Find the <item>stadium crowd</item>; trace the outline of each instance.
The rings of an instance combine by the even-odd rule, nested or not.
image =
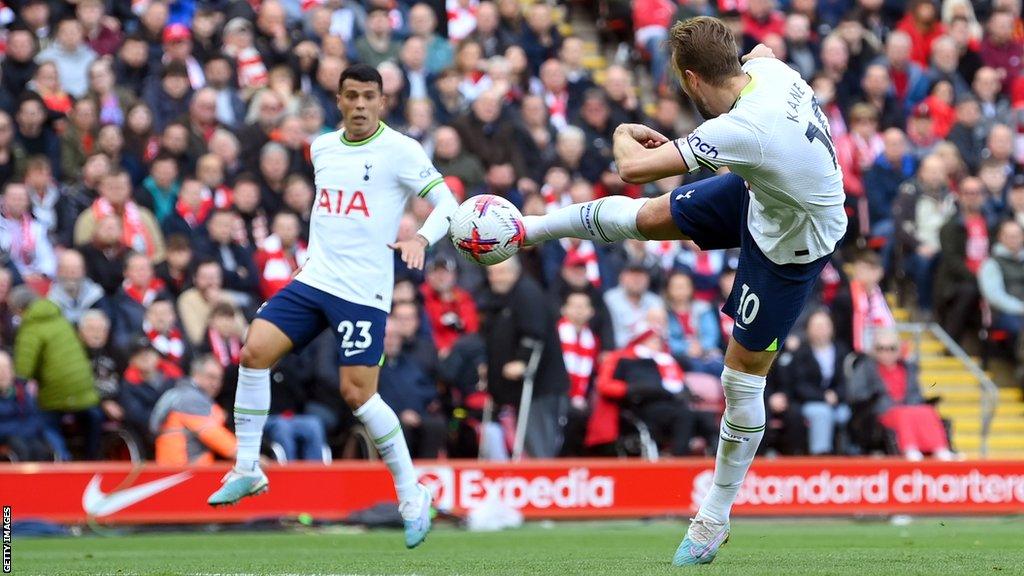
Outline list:
[[[606,0],[574,3],[459,0],[3,0],[0,4],[0,191],[0,445],[11,460],[111,457],[107,438],[120,429],[135,438],[146,457],[169,463],[203,462],[235,452],[230,420],[241,343],[256,307],[286,284],[303,260],[313,202],[309,142],[340,124],[335,98],[339,74],[350,62],[369,62],[383,74],[387,123],[420,141],[460,200],[483,192],[507,197],[527,214],[607,195],[653,196],[710,174],[707,170],[645,186],[624,184],[611,161],[611,133],[620,122],[644,122],[672,138],[684,137],[700,118],[677,88],[661,43],[674,20],[705,13],[728,21],[743,52],[762,42],[807,79],[829,121],[836,159],[843,168],[851,226],[798,330],[786,343],[769,381],[767,450],[788,454],[856,454],[893,444],[907,457],[953,457],[941,420],[921,394],[913,359],[903,358],[885,292],[897,288],[920,319],[935,319],[957,340],[991,327],[1015,339],[1024,324],[1024,32],[1020,0],[678,0]],[[644,430],[666,455],[713,454],[723,402],[718,382],[732,321],[718,310],[732,286],[737,255],[680,242],[596,244],[566,240],[523,251],[518,259],[485,270],[461,258],[446,241],[432,249],[425,272],[409,270],[397,258],[394,303],[386,333],[379,392],[400,416],[414,457],[509,457],[524,377],[534,380],[526,450],[531,457],[637,453],[637,431]],[[275,368],[266,440],[280,458],[314,460],[365,455],[339,391],[332,336],[326,334]],[[590,40],[566,33],[571,11],[581,20],[599,18],[601,48],[617,57],[599,71],[586,68]],[[402,222],[400,237],[412,236],[430,206],[415,198]]]

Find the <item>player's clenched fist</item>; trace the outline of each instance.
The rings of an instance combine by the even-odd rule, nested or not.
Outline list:
[[[646,126],[639,124],[622,124],[616,129],[616,133],[625,134],[642,145],[647,148],[655,148],[669,141],[667,137],[656,131]]]
[[[392,249],[400,253],[403,261],[410,269],[422,270],[425,258],[425,250],[429,243],[422,235],[416,235],[410,240],[400,241],[387,245]]]

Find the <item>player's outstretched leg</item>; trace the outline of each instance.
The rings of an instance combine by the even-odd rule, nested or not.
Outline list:
[[[432,498],[430,491],[424,486],[418,483],[416,474],[399,420],[394,411],[375,393],[367,400],[361,404],[349,393],[344,395],[350,406],[357,404],[353,413],[363,424],[392,475],[399,501],[399,511],[404,520],[405,543],[408,548],[414,548],[423,542],[431,528]],[[343,387],[345,387],[347,378],[343,376]],[[347,373],[355,367],[345,367]],[[376,378],[374,371],[374,383]]]
[[[568,237],[585,239],[607,243],[628,239],[649,240],[638,231],[637,216],[648,199],[634,199],[622,196],[611,196],[601,199],[565,207],[551,212],[543,216],[524,216],[523,221],[526,234],[525,241],[526,245],[533,245],[549,240]],[[671,219],[666,208],[665,217]]]
[[[291,348],[291,342],[286,335],[270,322],[257,318],[253,323],[242,351],[234,409],[235,430],[237,441],[236,463],[222,480],[222,486],[207,499],[210,506],[232,505],[245,497],[259,495],[269,490],[269,481],[259,465],[260,447],[270,404],[270,367]]]
[[[673,564],[677,566],[707,564],[713,561],[720,547],[728,540],[730,527],[729,522],[730,511],[764,433],[766,419],[763,396],[765,385],[765,377],[736,370],[727,366],[723,371],[722,382],[726,399],[726,409],[722,420],[713,483],[696,516],[692,521],[685,537],[675,553]],[[730,347],[736,346],[735,342],[731,342]]]

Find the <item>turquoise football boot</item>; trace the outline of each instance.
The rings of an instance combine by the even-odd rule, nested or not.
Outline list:
[[[208,498],[208,505],[215,506],[234,505],[244,497],[255,496],[269,491],[269,482],[262,470],[257,467],[253,473],[243,473],[233,469],[226,474],[222,480],[222,486]]]
[[[419,493],[416,498],[400,504],[399,510],[404,520],[404,527],[405,541],[407,548],[411,549],[416,547],[424,541],[431,528],[432,504],[432,496],[429,490],[421,484],[417,484]]]
[[[714,560],[720,547],[728,541],[730,530],[729,523],[720,523],[705,519],[693,518],[685,537],[677,549],[673,561],[673,565],[678,567],[692,565],[709,564]]]

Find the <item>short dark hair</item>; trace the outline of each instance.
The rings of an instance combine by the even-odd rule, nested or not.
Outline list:
[[[343,71],[339,79],[338,90],[340,94],[345,80],[350,79],[360,82],[371,82],[376,83],[380,91],[383,92],[383,81],[381,75],[377,69],[366,64],[358,63],[349,66]]]

